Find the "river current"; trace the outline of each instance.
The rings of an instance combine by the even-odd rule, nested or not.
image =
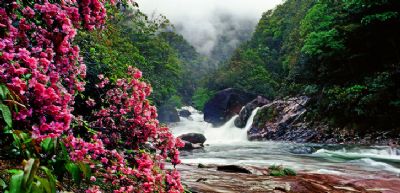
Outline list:
[[[298,171],[315,173],[371,177],[378,175],[400,176],[400,155],[397,154],[397,150],[386,146],[369,146],[314,144],[302,144],[290,142],[278,142],[274,141],[256,142],[251,142],[247,140],[246,133],[251,126],[255,114],[258,109],[254,110],[244,129],[240,129],[234,126],[234,117],[222,126],[217,128],[212,127],[211,124],[204,122],[202,113],[190,107],[183,107],[193,114],[187,118],[182,117],[180,122],[169,125],[174,135],[177,136],[187,133],[201,133],[207,138],[204,149],[200,149],[189,152],[182,152],[181,157],[182,162],[188,164],[224,164],[247,165],[262,167],[268,167],[271,165],[281,165],[292,168]]]

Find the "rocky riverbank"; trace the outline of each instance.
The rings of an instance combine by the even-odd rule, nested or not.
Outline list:
[[[340,176],[329,174],[300,173],[294,176],[275,177],[268,175],[268,170],[262,168],[250,167],[251,173],[235,173],[220,171],[217,170],[217,166],[213,166],[202,168],[192,165],[182,164],[177,167],[181,174],[183,182],[190,191],[194,193],[267,193],[271,192],[278,193],[286,192],[291,193],[321,193],[325,192],[336,193],[396,193],[400,192],[400,179],[396,176],[377,176],[373,178],[367,178],[344,176]]]
[[[325,122],[315,120],[311,121],[307,119],[307,113],[309,109],[310,98],[306,96],[302,96],[271,101],[263,97],[232,89],[227,89],[219,92],[208,102],[205,108],[204,115],[205,121],[216,125],[220,125],[222,121],[226,121],[237,115],[239,116],[235,119],[235,126],[239,128],[243,128],[249,118],[251,113],[257,108],[259,108],[254,118],[253,123],[248,131],[248,139],[261,141],[265,140],[286,141],[292,141],[300,143],[348,144],[362,144],[369,145],[373,144],[382,145],[390,145],[397,146],[400,136],[395,132],[383,131],[365,132],[361,133],[352,128],[334,128],[330,126]]]

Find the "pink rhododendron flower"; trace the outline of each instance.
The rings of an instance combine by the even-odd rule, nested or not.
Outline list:
[[[21,128],[27,130],[38,144],[45,138],[61,138],[67,146],[71,160],[89,164],[94,174],[90,178],[90,182],[99,181],[115,185],[115,192],[183,192],[179,174],[176,170],[172,171],[162,171],[168,158],[174,165],[180,163],[178,147],[183,144],[174,138],[168,129],[159,125],[156,109],[147,99],[151,92],[151,86],[139,80],[142,76],[142,71],[129,66],[128,72],[129,78],[112,82],[103,75],[98,75],[100,80],[97,87],[105,93],[98,102],[101,109],[93,109],[93,115],[88,120],[72,114],[75,101],[75,96],[84,90],[85,86],[86,67],[83,63],[79,48],[73,44],[78,28],[90,29],[101,29],[105,23],[106,15],[106,0],[77,0],[46,1],[0,1],[0,31],[5,32],[0,34],[0,82],[5,84],[11,91],[17,95],[23,105],[17,112],[13,112],[13,118]],[[76,137],[76,130],[71,128],[71,123],[74,118],[81,128],[88,122],[95,132],[87,134],[87,138]],[[98,193],[102,191],[99,186],[92,186],[85,192],[90,193]],[[154,153],[150,154],[144,151],[146,143],[151,143]],[[90,110],[96,105],[95,101],[89,98],[86,102]],[[117,3],[111,0],[111,4]]]

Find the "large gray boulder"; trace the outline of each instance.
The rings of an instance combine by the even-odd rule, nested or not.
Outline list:
[[[178,138],[179,138],[185,143],[184,147],[180,148],[180,150],[189,151],[196,149],[199,149],[204,147],[204,143],[206,140],[205,136],[203,134],[197,133],[187,133],[189,134],[184,134],[179,136]]]
[[[242,107],[257,97],[255,94],[249,93],[236,89],[229,88],[218,92],[205,104],[204,111],[204,121],[211,123],[215,126],[220,126],[226,122],[235,115],[239,113]]]
[[[248,138],[251,140],[283,140],[305,142],[311,141],[318,133],[314,130],[309,128],[304,119],[304,116],[306,111],[305,107],[309,100],[309,98],[305,96],[300,97],[296,97],[285,100],[276,100],[260,108],[255,117],[253,123],[252,128],[248,132]]]
[[[205,136],[203,134],[197,133],[187,133],[189,134],[184,134],[179,136],[178,138],[183,139],[181,140],[187,141],[194,144],[204,144],[204,143],[206,140]]]

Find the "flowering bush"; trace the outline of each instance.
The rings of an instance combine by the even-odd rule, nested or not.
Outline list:
[[[77,46],[71,45],[76,33],[76,27],[84,26],[89,29],[101,26],[105,21],[105,11],[103,3],[99,0],[73,1],[59,1],[59,3],[51,3],[46,0],[42,1],[38,0],[31,3],[18,3],[12,0],[5,0],[0,3],[0,51],[1,55],[0,64],[0,81],[8,84],[11,89],[21,97],[27,106],[15,114],[15,119],[23,126],[30,127],[33,137],[39,140],[48,137],[57,137],[69,130],[72,114],[73,97],[76,91],[82,91],[84,87],[84,81],[86,70],[86,66],[82,63]]]
[[[147,98],[151,92],[151,87],[147,84],[139,80],[141,73],[138,69],[129,68],[128,73],[131,77],[128,79],[118,79],[114,85],[106,78],[99,74],[100,82],[96,85],[103,95],[100,102],[89,99],[85,102],[89,107],[101,103],[99,110],[94,110],[92,119],[90,123],[91,128],[95,128],[98,131],[89,138],[92,140],[87,142],[80,138],[78,139],[70,135],[67,141],[71,150],[71,159],[77,161],[83,161],[90,164],[101,178],[103,182],[107,182],[120,187],[118,192],[164,192],[164,190],[169,190],[169,192],[179,192],[184,191],[180,182],[179,175],[176,171],[163,173],[165,161],[168,157],[174,165],[179,164],[179,151],[175,148],[184,145],[179,139],[174,139],[168,128],[160,127],[157,118],[156,107],[149,105]]]
[[[82,27],[89,30],[102,27],[105,22],[106,12],[104,0],[45,0],[25,1],[3,0],[0,4],[0,82],[6,84],[9,89],[18,96],[24,105],[17,111],[13,112],[14,125],[15,129],[27,131],[37,143],[47,138],[63,138],[69,150],[72,161],[82,161],[90,165],[94,173],[90,180],[95,184],[100,180],[111,183],[115,192],[183,192],[178,171],[170,171],[164,172],[165,159],[170,158],[173,164],[179,164],[177,146],[182,145],[180,141],[175,140],[167,128],[161,127],[156,119],[157,115],[155,107],[151,106],[146,99],[151,91],[150,86],[139,80],[142,74],[139,70],[131,68],[129,72],[132,78],[124,80],[118,80],[115,85],[110,84],[107,78],[102,77],[97,87],[106,92],[101,101],[88,100],[87,104],[92,107],[97,103],[101,104],[102,108],[93,112],[93,121],[89,124],[94,128],[99,128],[86,139],[78,137],[70,126],[74,116],[73,112],[74,96],[84,90],[85,83],[86,69],[79,54],[79,47],[72,45],[77,29]],[[100,192],[99,186],[94,186],[86,192]]]

